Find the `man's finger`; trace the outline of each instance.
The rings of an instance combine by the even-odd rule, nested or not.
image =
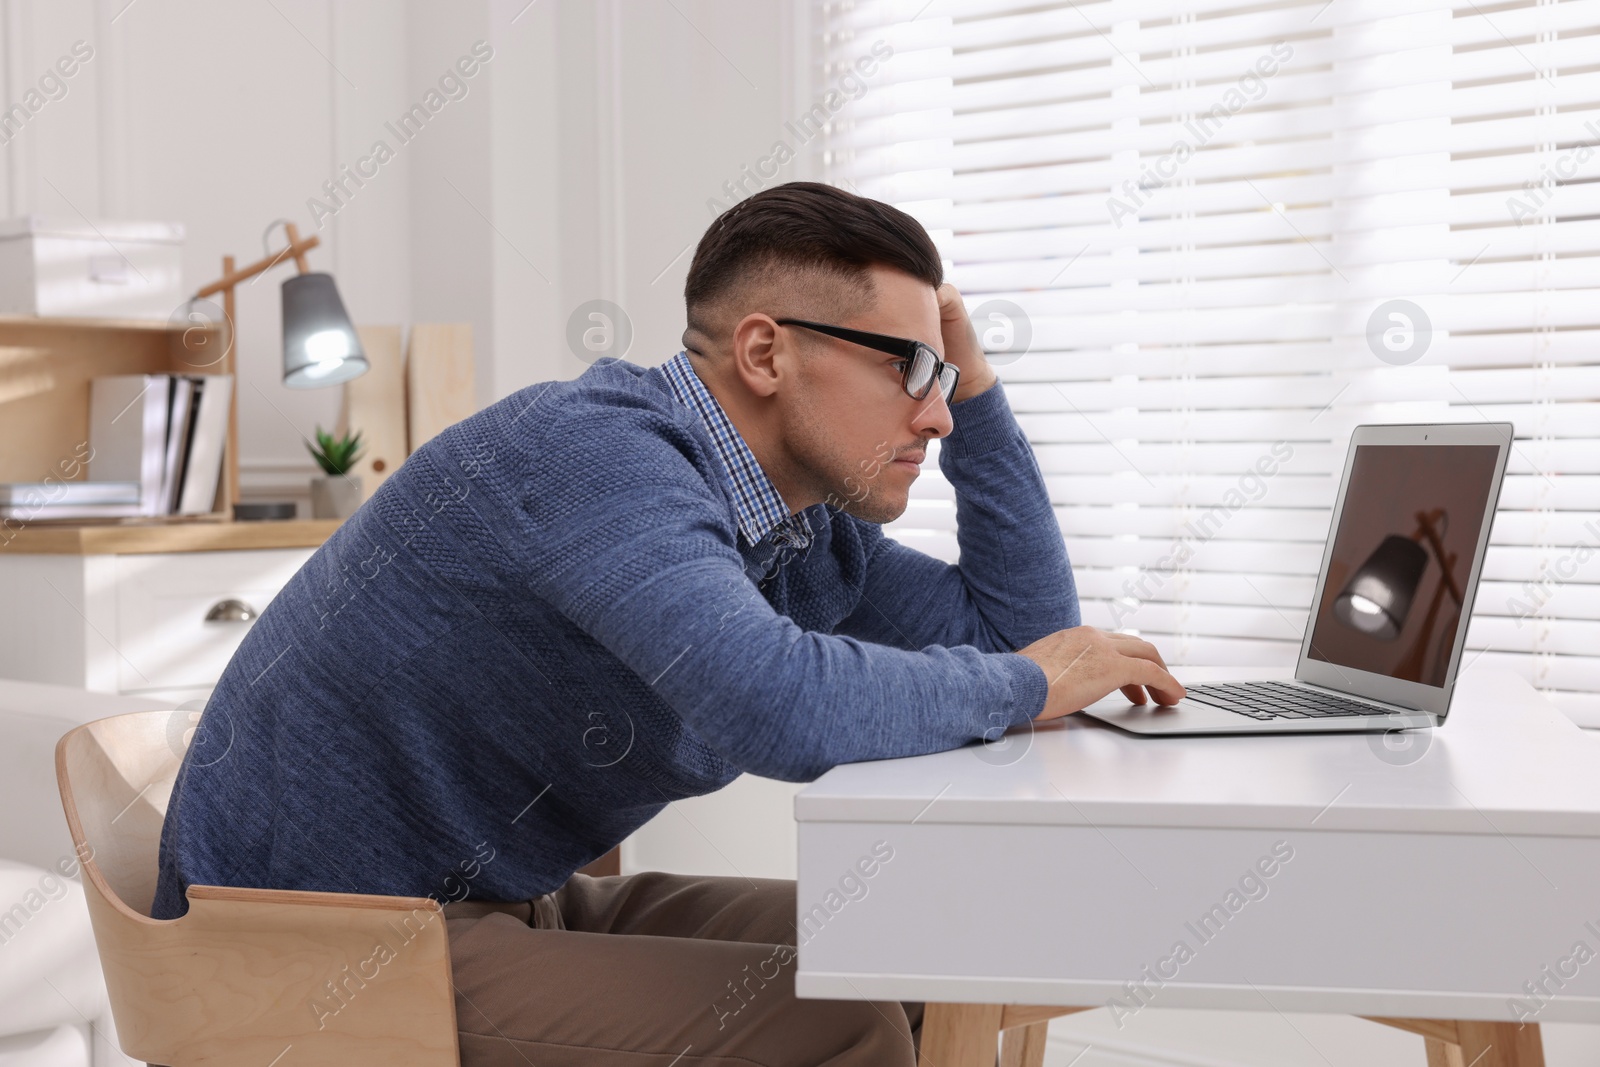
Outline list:
[[[1122,693],[1132,704],[1141,705],[1147,703],[1147,700],[1144,688],[1139,685],[1126,685],[1119,687]]]
[[[1144,686],[1160,705],[1174,705],[1186,695],[1186,690],[1165,668],[1147,659],[1129,656],[1128,665],[1135,681]]]

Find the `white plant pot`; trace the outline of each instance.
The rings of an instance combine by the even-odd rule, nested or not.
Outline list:
[[[311,478],[311,490],[312,518],[348,519],[362,502],[361,476],[356,475],[330,476],[321,475]]]

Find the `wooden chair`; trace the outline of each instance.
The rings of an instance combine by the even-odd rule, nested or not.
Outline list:
[[[180,919],[160,921],[148,917],[156,883],[159,834],[187,738],[188,710],[128,713],[79,726],[62,737],[56,748],[57,778],[68,825],[82,865],[85,893],[121,1048],[128,1056],[173,1067],[250,1063],[268,1067],[286,1056],[297,1067],[388,1065],[407,1067],[460,1067],[449,950],[439,904],[434,899],[191,885],[188,912]]]

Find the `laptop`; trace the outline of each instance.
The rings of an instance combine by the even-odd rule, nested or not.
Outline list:
[[[1511,423],[1362,425],[1352,435],[1294,679],[1187,686],[1187,696],[1176,705],[1132,704],[1117,691],[1081,713],[1138,735],[1164,735],[1330,732],[1373,732],[1441,726],[1448,711],[1513,436]]]

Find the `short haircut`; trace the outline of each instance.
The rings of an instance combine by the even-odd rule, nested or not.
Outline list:
[[[943,283],[943,266],[934,243],[918,220],[890,205],[821,183],[789,182],[757,192],[718,215],[700,240],[685,283],[687,336],[716,341],[748,312],[758,310],[837,322],[872,305],[875,295],[869,267],[879,265],[895,268],[936,288]]]

